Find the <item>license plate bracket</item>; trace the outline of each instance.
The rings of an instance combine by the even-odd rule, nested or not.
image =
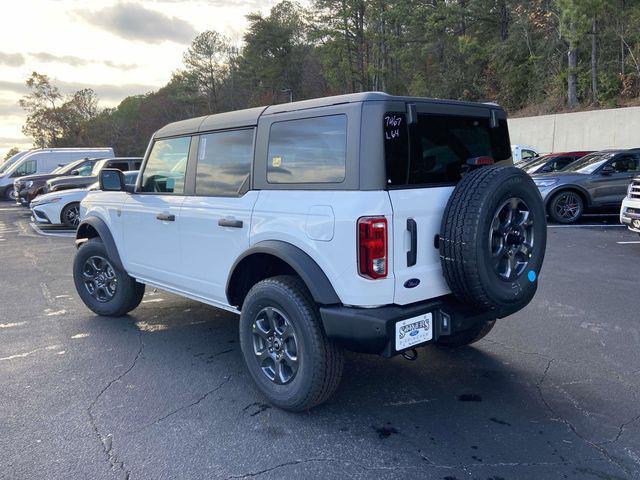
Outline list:
[[[395,325],[395,347],[396,351],[401,351],[419,344],[429,341],[433,339],[433,313],[429,312],[403,320],[397,321]]]

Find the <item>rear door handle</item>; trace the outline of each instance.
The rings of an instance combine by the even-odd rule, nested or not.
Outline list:
[[[243,221],[239,220],[224,218],[218,220],[218,225],[222,227],[241,228],[243,227]]]
[[[171,221],[171,222],[175,221],[175,215],[171,214],[167,214],[161,213],[156,216],[157,219],[161,221]]]
[[[417,224],[415,220],[410,217],[407,221],[407,229],[410,234],[410,248],[407,252],[407,266],[410,267],[415,265],[417,261]]]

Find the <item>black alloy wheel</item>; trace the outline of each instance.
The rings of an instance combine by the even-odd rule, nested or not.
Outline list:
[[[275,307],[265,307],[258,313],[252,326],[253,342],[253,349],[263,374],[270,380],[276,384],[287,384],[296,376],[299,364],[298,353],[298,345],[294,329],[286,315]]]
[[[534,221],[529,208],[523,199],[515,197],[511,197],[501,204],[497,209],[490,228],[490,243],[492,258],[492,263],[495,273],[502,279],[506,281],[512,281],[524,273],[528,267],[534,245]]]
[[[85,262],[83,268],[83,279],[84,285],[88,293],[96,300],[102,303],[107,302],[113,299],[117,290],[117,280],[114,269],[109,261],[101,256],[95,255],[88,258]]]
[[[64,207],[64,208],[61,214],[63,224],[68,227],[73,229],[77,229],[80,219],[80,207],[79,203],[75,202]]]
[[[551,206],[551,215],[553,219],[560,223],[573,223],[577,221],[582,214],[583,208],[583,202],[581,197],[577,193],[570,191],[559,193],[553,200]]]

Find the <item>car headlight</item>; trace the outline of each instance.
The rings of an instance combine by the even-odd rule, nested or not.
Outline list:
[[[558,183],[559,179],[550,179],[536,178],[535,180],[534,178],[534,183],[539,187],[549,187],[554,185]]]

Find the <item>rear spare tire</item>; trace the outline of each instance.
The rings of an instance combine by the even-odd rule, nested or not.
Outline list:
[[[541,197],[532,179],[520,169],[514,167],[488,166],[471,171],[458,183],[447,204],[441,226],[439,249],[443,273],[451,290],[458,299],[478,310],[496,310],[523,307],[532,299],[537,287],[537,279],[543,262],[546,245],[546,216]]]

